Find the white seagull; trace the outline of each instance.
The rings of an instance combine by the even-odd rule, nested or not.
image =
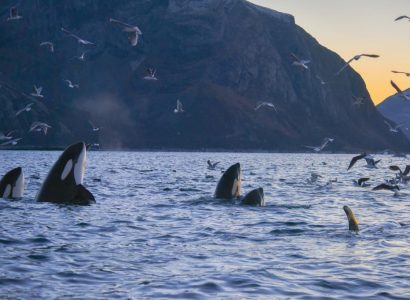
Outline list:
[[[27,112],[31,111],[32,107],[33,104],[34,106],[34,103],[30,103],[28,104],[23,108],[16,112],[16,116],[20,115],[23,112]]]
[[[410,72],[395,71],[393,70],[390,72],[397,74],[403,74],[407,76],[408,77],[410,77]]]
[[[40,93],[42,93],[43,87],[39,86],[41,87],[37,87],[36,85],[32,86],[34,87],[35,92],[30,94],[31,96],[39,98],[44,98],[44,96]]]
[[[67,80],[63,80],[68,84],[66,85],[70,88],[79,88],[79,85],[77,84],[73,84],[70,80],[66,79]]]
[[[61,30],[69,36],[70,36],[77,40],[79,44],[86,45],[95,45],[94,43],[83,39],[69,31],[62,27]]]
[[[321,84],[321,85],[325,85],[328,83],[326,82],[318,75],[316,75],[316,77],[319,81]]]
[[[131,25],[115,19],[111,18],[110,17],[109,22],[113,23],[118,24],[124,27],[123,31],[127,32],[129,41],[132,46],[137,46],[140,34],[141,36],[142,34],[142,33],[138,26]]]
[[[258,102],[256,107],[253,109],[256,111],[260,109],[262,107],[268,107],[273,108],[277,113],[277,110],[274,104],[270,102]]]
[[[73,59],[77,59],[81,61],[85,61],[86,60],[85,58],[85,54],[89,51],[85,51],[79,56],[74,56]]]
[[[389,131],[393,133],[398,133],[399,131],[398,129],[403,126],[404,126],[404,124],[400,124],[393,126],[386,120],[384,120],[384,123],[389,127]]]
[[[46,42],[41,42],[40,45],[41,47],[45,47],[44,46],[48,48],[50,52],[52,52],[53,54],[54,50],[54,43],[53,43],[49,41],[44,41]]]
[[[213,163],[209,160],[207,160],[208,168],[210,170],[215,170],[216,166],[221,162],[215,162]]]
[[[19,141],[23,138],[16,138],[5,142],[1,144],[0,144],[1,146],[10,145],[17,145],[18,141]]]
[[[14,6],[10,8],[9,18],[8,16],[7,21],[10,21],[22,19],[22,16],[18,15],[18,11],[17,7]]]
[[[309,69],[310,68],[306,65],[312,61],[308,60],[304,60],[300,59],[293,53],[291,53],[291,56],[295,59],[292,64],[293,66],[300,67],[305,69]]]
[[[319,146],[304,146],[307,148],[314,150],[315,152],[319,152],[323,150],[328,144],[329,142],[333,142],[334,140],[335,139],[326,137],[323,141],[321,145]]]
[[[410,97],[403,92],[397,85],[398,84],[395,84],[391,79],[391,82],[390,82],[392,86],[397,92],[399,95],[400,96],[406,100],[410,100]]]
[[[358,54],[360,55],[355,55],[354,57],[347,61],[345,65],[335,74],[338,75],[347,68],[350,64],[352,62],[356,60],[357,61],[362,57],[364,57],[377,58],[381,56],[374,54]]]
[[[7,141],[12,139],[13,137],[10,135],[15,131],[10,131],[10,132],[6,134],[8,135],[4,135],[4,133],[0,131],[0,141]]]
[[[92,127],[92,130],[95,132],[99,131],[101,128],[102,127],[96,127],[89,119],[89,123]]]
[[[175,114],[184,112],[182,105],[182,104],[178,98],[177,102],[177,106],[174,110],[174,112]]]
[[[364,99],[364,97],[360,97],[352,95],[353,100],[354,100],[352,104],[358,106],[360,106],[364,104],[365,97]]]
[[[146,71],[146,76],[143,77],[144,80],[156,80],[154,81],[158,80],[155,75],[156,75],[156,69],[154,68],[148,68]]]
[[[33,122],[30,128],[29,132],[34,132],[32,131],[39,132],[43,132],[45,136],[46,135],[49,128],[51,128],[51,126],[43,122]]]

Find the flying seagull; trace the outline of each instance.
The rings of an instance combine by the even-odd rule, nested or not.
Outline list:
[[[69,36],[70,36],[77,40],[78,43],[84,45],[95,45],[94,43],[83,39],[69,31],[62,27],[61,30],[62,31]]]
[[[53,53],[54,51],[54,43],[53,43],[49,41],[44,41],[46,42],[41,42],[40,45],[42,47],[46,47],[50,50],[49,51]]]
[[[401,168],[395,165],[391,165],[393,166],[389,166],[389,169],[393,171],[399,171],[400,174],[404,176],[407,176],[410,172],[410,165],[406,165],[404,172],[401,169]]]
[[[175,114],[184,112],[181,101],[178,99],[177,102],[177,106],[174,110],[174,112]]]
[[[325,85],[328,83],[322,79],[319,75],[316,75],[316,77],[319,81],[321,84],[321,85]]]
[[[393,70],[390,72],[397,74],[403,74],[407,76],[408,77],[410,77],[410,72],[397,71]]]
[[[398,129],[403,126],[404,126],[404,124],[400,124],[393,126],[388,122],[386,121],[388,120],[384,120],[384,123],[389,127],[389,131],[393,133],[398,133],[399,131]]]
[[[410,100],[410,97],[405,94],[397,85],[398,84],[395,84],[391,79],[391,82],[390,82],[392,86],[397,92],[399,95],[400,96],[406,100]]]
[[[318,179],[323,177],[319,174],[314,172],[313,171],[310,175],[310,179],[309,177],[306,181],[308,182],[306,183],[312,184],[316,182],[317,182]]]
[[[389,190],[395,192],[399,191],[401,189],[396,185],[391,185],[384,183],[381,184],[373,188],[372,190]]]
[[[364,57],[377,58],[381,56],[374,54],[358,54],[360,55],[355,55],[354,57],[347,61],[345,65],[335,74],[338,75],[347,68],[350,64],[352,62],[356,60],[357,61],[362,57]]]
[[[85,51],[79,56],[74,56],[73,59],[77,59],[81,61],[85,61],[85,54],[89,51]]]
[[[77,84],[73,84],[70,80],[66,79],[67,80],[64,80],[67,84],[69,88],[79,88],[79,85]]]
[[[300,67],[305,69],[309,69],[310,68],[306,65],[312,61],[308,60],[304,60],[300,59],[293,53],[291,53],[291,55],[294,59],[293,63],[292,64],[293,66]]]
[[[46,135],[49,128],[51,128],[51,126],[43,122],[33,122],[30,128],[29,132],[34,132],[32,131],[39,132],[43,132],[45,136]]]
[[[410,21],[410,17],[409,17],[405,15],[397,17],[394,21],[398,21],[404,19],[408,19],[406,20]]]
[[[364,158],[367,164],[366,167],[369,168],[377,168],[377,164],[382,160],[375,160],[373,156],[369,155]]]
[[[0,141],[11,140],[13,137],[10,135],[15,131],[11,131],[5,135],[4,134],[3,132],[0,132]]]
[[[123,31],[127,32],[129,41],[132,46],[137,46],[140,34],[141,36],[142,34],[142,33],[138,26],[131,25],[115,19],[111,18],[109,20],[111,23],[118,24],[124,27]]]
[[[8,16],[7,21],[10,21],[22,19],[22,16],[18,15],[18,11],[17,7],[14,6],[10,8],[9,17]]]
[[[16,138],[5,142],[1,144],[0,145],[0,146],[11,145],[17,145],[18,141],[19,141],[23,138]]]
[[[30,103],[28,104],[23,108],[16,112],[16,116],[20,115],[23,112],[27,112],[31,111],[32,107],[33,104],[34,106],[34,103]]]
[[[142,78],[145,80],[154,80],[154,81],[158,80],[155,75],[156,75],[156,69],[154,68],[150,68],[146,69],[146,75]]]
[[[364,153],[360,153],[362,154],[356,156],[352,158],[349,165],[347,170],[351,169],[356,163],[357,161],[366,157],[367,155],[367,154],[365,151]]]
[[[277,113],[277,110],[274,104],[270,102],[258,102],[256,107],[253,109],[256,111],[263,107],[268,107],[273,108]]]
[[[354,184],[357,186],[361,187],[365,187],[370,186],[370,185],[366,183],[369,179],[370,181],[370,178],[361,178],[359,179],[356,181],[357,180],[353,180]]]
[[[213,163],[209,160],[207,160],[208,168],[210,170],[215,170],[216,166],[221,162],[215,162]]]
[[[364,104],[364,102],[365,98],[363,97],[359,97],[352,95],[353,100],[354,100],[352,104],[358,106],[360,106]]]
[[[92,123],[93,122],[89,120],[89,124],[92,126],[92,130],[95,132],[99,131],[101,128],[102,127],[97,127]]]
[[[315,152],[319,152],[321,151],[327,146],[329,142],[333,142],[335,140],[331,138],[329,138],[328,137],[324,139],[321,145],[317,146],[304,146],[307,148],[314,150]]]
[[[32,86],[34,87],[35,92],[30,94],[31,96],[39,98],[43,98],[45,97],[41,94],[43,89],[42,87],[37,87],[36,85]]]

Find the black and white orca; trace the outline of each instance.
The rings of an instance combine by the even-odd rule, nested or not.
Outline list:
[[[17,168],[11,170],[4,175],[0,182],[0,196],[1,198],[12,199],[17,199],[22,197],[24,192],[24,175],[23,171],[21,167],[17,167]]]

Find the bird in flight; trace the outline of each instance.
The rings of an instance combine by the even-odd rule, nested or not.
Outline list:
[[[390,72],[397,74],[403,74],[407,76],[408,77],[410,77],[410,72],[395,71],[393,70]]]
[[[62,27],[61,30],[62,31],[69,36],[72,37],[77,40],[78,43],[84,45],[95,45],[94,43],[87,40],[85,40],[76,35]]]
[[[215,170],[216,166],[221,162],[214,162],[214,163],[209,160],[207,160],[208,168],[210,170]]]
[[[31,96],[39,98],[43,98],[45,97],[41,94],[43,89],[42,87],[37,87],[36,85],[32,86],[34,87],[34,91],[36,92],[30,94]]]
[[[53,43],[49,41],[44,41],[46,42],[41,42],[40,45],[42,47],[46,47],[48,48],[50,52],[54,53],[54,43]]]
[[[291,53],[291,55],[294,59],[293,63],[292,64],[293,66],[300,67],[305,69],[309,69],[310,68],[306,65],[312,61],[308,60],[304,60],[300,59],[293,53]]]
[[[342,72],[349,66],[351,62],[360,60],[363,57],[377,58],[381,56],[374,54],[358,54],[360,55],[355,55],[354,57],[347,61],[345,65],[335,74],[338,75]]]
[[[79,88],[79,85],[77,84],[73,84],[70,80],[66,79],[68,80],[63,80],[68,84],[66,85],[70,88]]]
[[[317,146],[304,146],[307,148],[311,149],[316,152],[320,152],[321,151],[327,146],[329,142],[333,142],[334,140],[334,139],[326,137],[323,141],[321,145]]]
[[[101,128],[102,127],[96,127],[93,123],[93,122],[89,120],[89,124],[92,126],[92,130],[95,132],[99,131]]]
[[[21,17],[18,13],[18,11],[17,7],[14,6],[10,8],[9,17],[8,16],[7,21],[10,21],[22,19],[22,15]]]
[[[150,68],[146,69],[146,76],[143,77],[144,80],[156,80],[154,81],[158,80],[155,75],[156,75],[156,69],[154,68]]]
[[[316,75],[316,77],[319,81],[321,84],[321,85],[325,85],[328,83],[322,79],[319,75]]]
[[[89,51],[85,51],[79,56],[74,56],[73,59],[77,59],[81,61],[85,61],[86,60],[85,58],[85,54]]]
[[[27,112],[31,111],[32,107],[33,104],[34,106],[34,103],[30,103],[28,104],[23,108],[19,110],[16,112],[16,116],[20,115],[23,112]]]
[[[0,145],[1,146],[9,145],[13,145],[13,146],[17,145],[18,141],[19,141],[23,138],[16,138],[5,142],[1,144]]]
[[[184,112],[181,101],[178,99],[177,102],[177,106],[174,110],[174,112],[175,114]]]
[[[406,16],[407,15],[403,15],[398,17],[393,21],[398,21],[404,19],[408,19],[406,20],[410,21],[410,17]]]
[[[365,98],[363,97],[359,97],[352,95],[353,100],[354,100],[352,104],[358,106],[360,106],[364,104],[364,102]]]
[[[403,92],[397,85],[398,84],[395,84],[391,79],[391,82],[390,82],[392,86],[397,92],[399,95],[400,96],[406,100],[410,100],[410,97]]]
[[[12,139],[13,137],[10,135],[15,131],[11,131],[6,134],[6,135],[2,132],[0,132],[0,141],[5,141],[5,140],[7,141]]]
[[[49,128],[51,128],[51,126],[43,122],[33,122],[30,128],[29,132],[34,132],[32,131],[39,132],[43,132],[45,136],[46,135]]]
[[[268,107],[273,108],[277,113],[277,110],[274,104],[270,102],[258,102],[257,106],[253,109],[256,111],[263,107]]]
[[[127,32],[128,34],[128,38],[131,45],[132,47],[137,46],[140,34],[141,36],[142,34],[142,33],[138,26],[131,25],[115,19],[111,18],[108,20],[112,23],[120,25],[124,27],[123,31]]]
[[[398,129],[403,126],[405,125],[403,124],[398,124],[394,126],[393,126],[386,120],[384,120],[384,123],[389,127],[389,131],[393,133],[398,133],[399,131]]]

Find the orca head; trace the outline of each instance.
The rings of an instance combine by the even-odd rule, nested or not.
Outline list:
[[[22,197],[24,192],[24,175],[23,171],[21,167],[17,167],[17,168],[11,170],[4,175],[0,182],[0,197],[13,199]]]
[[[228,168],[224,173],[218,183],[217,187],[215,191],[215,198],[229,199],[241,196],[240,195],[241,189],[241,168],[240,163],[236,163]]]
[[[57,168],[57,174],[61,180],[62,181],[69,180],[73,180],[77,186],[83,183],[84,174],[85,170],[86,158],[86,146],[84,142],[78,142],[80,143],[73,144],[68,147],[64,151],[61,155],[56,164]]]

